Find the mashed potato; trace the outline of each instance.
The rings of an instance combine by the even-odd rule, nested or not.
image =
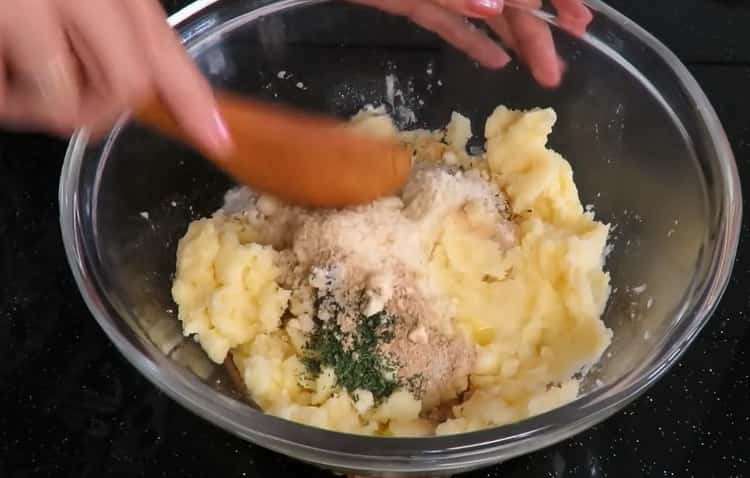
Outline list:
[[[444,132],[414,131],[400,134],[415,150],[415,173],[401,196],[347,211],[306,212],[241,188],[228,196],[226,206],[211,218],[194,222],[180,243],[173,291],[185,335],[193,335],[214,362],[232,361],[240,373],[249,397],[266,412],[302,423],[345,432],[391,436],[421,436],[456,433],[505,424],[548,411],[576,398],[580,379],[608,347],[612,335],[600,319],[609,294],[609,275],[602,270],[608,229],[582,208],[569,163],[545,145],[557,117],[550,108],[521,112],[499,107],[486,123],[487,153],[473,158],[465,152],[472,125],[457,113]],[[386,117],[372,112],[354,117],[359,126],[381,134],[397,134]]]

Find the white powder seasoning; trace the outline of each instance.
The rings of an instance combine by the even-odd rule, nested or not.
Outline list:
[[[266,236],[274,240],[265,240],[278,249],[285,246],[292,251],[305,273],[314,265],[322,261],[334,261],[341,267],[357,271],[364,275],[392,273],[393,269],[404,269],[418,276],[426,276],[429,248],[439,228],[448,216],[470,205],[494,220],[505,207],[504,199],[496,187],[476,174],[450,170],[446,166],[417,165],[401,196],[384,198],[369,204],[343,210],[310,210],[288,206],[268,196],[260,196],[245,188],[236,188],[225,196],[224,214],[243,214]]]

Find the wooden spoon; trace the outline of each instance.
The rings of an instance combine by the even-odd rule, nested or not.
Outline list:
[[[337,208],[365,203],[397,192],[405,183],[411,167],[411,157],[406,147],[395,140],[377,139],[355,131],[346,123],[326,117],[304,113],[224,93],[216,93],[219,110],[229,129],[234,146],[232,153],[226,157],[215,157],[202,150],[209,159],[240,182],[260,192],[268,193],[293,204],[310,207]],[[176,139],[193,144],[160,100],[152,100],[135,114],[137,120]]]

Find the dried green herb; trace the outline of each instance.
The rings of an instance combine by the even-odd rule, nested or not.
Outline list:
[[[334,371],[339,385],[351,393],[359,389],[369,390],[378,402],[391,395],[400,385],[396,377],[396,365],[379,351],[379,345],[394,340],[394,318],[384,312],[368,317],[362,315],[358,318],[354,332],[344,333],[335,317],[329,317],[326,321],[316,319],[316,326],[308,339],[306,355],[303,360],[307,370],[313,376],[318,376],[324,367],[331,367]],[[329,313],[338,314],[342,313],[342,307],[333,303],[330,295],[319,299],[318,307],[324,302]]]
[[[421,374],[417,374],[410,377],[406,380],[406,384],[407,390],[417,397],[421,397],[424,392],[425,384],[425,377]]]

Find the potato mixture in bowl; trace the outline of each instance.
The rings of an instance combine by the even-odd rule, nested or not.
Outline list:
[[[472,131],[468,120],[455,112],[446,130],[398,132],[383,111],[369,109],[352,118],[355,126],[376,135],[399,135],[414,151],[414,172],[400,195],[346,210],[306,210],[242,188],[228,192],[225,205],[213,217],[193,222],[179,245],[173,293],[185,334],[194,336],[212,360],[235,368],[249,398],[267,413],[310,425],[344,432],[389,436],[421,436],[457,433],[505,424],[542,413],[576,398],[582,378],[610,344],[611,333],[600,319],[610,291],[608,274],[603,271],[608,228],[582,208],[569,163],[545,145],[557,117],[550,108],[521,112],[499,107],[485,124],[486,153],[471,157],[465,148]]]

